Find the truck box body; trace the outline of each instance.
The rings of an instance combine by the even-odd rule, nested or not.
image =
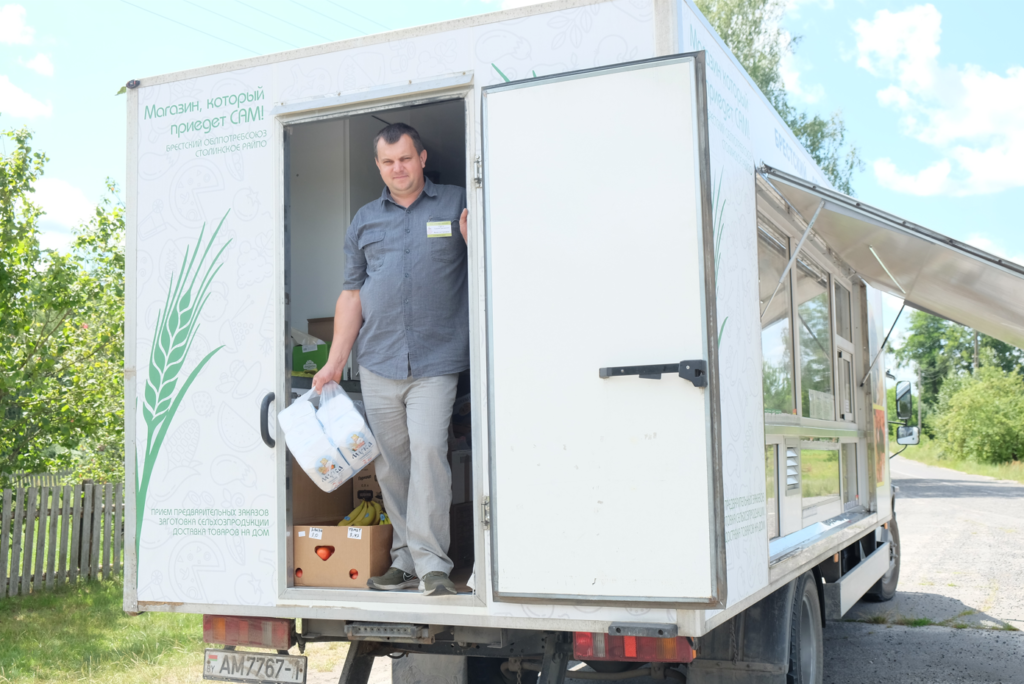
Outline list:
[[[822,234],[806,230],[828,180],[689,2],[563,1],[346,41],[150,79],[129,92],[129,134],[126,368],[128,482],[126,609],[602,632],[613,622],[673,623],[683,635],[700,636],[885,522],[891,514],[883,365],[870,363],[882,345],[881,290],[894,291],[884,276],[851,267]],[[280,437],[272,448],[260,435],[261,405],[269,404],[269,428],[303,380],[290,374],[291,330],[331,315],[344,278],[344,232],[356,210],[381,194],[369,142],[383,121],[416,125],[428,146],[428,177],[466,187],[469,215],[471,469],[473,562],[462,569],[465,593],[441,599],[347,588],[296,586],[292,527],[339,519],[351,509],[351,487],[322,495],[293,467]],[[818,341],[831,365],[825,376],[803,378],[790,346],[790,411],[767,408],[762,350],[778,343],[771,324],[815,316],[838,338]],[[804,246],[779,292],[759,290],[772,243]],[[703,362],[704,384],[676,373],[602,377],[601,370],[682,362]],[[348,390],[359,390],[355,358],[344,375]]]

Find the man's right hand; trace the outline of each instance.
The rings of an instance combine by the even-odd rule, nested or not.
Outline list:
[[[316,373],[312,381],[312,385],[318,394],[322,393],[322,388],[329,381],[340,382],[342,376],[343,364],[335,364],[328,362],[323,368]]]

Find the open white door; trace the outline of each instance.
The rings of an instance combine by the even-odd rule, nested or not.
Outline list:
[[[483,96],[491,518],[493,589],[498,600],[716,606],[725,601],[725,559],[721,485],[713,252],[703,52],[488,87]]]

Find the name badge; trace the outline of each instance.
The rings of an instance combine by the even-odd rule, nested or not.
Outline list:
[[[452,237],[451,226],[451,221],[428,221],[426,225],[427,233],[427,238],[446,237]]]

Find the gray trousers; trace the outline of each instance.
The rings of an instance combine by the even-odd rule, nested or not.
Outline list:
[[[396,380],[384,378],[360,365],[362,395],[370,428],[381,449],[381,456],[375,460],[375,470],[382,492],[384,504],[393,526],[392,566],[422,578],[429,572],[440,571],[449,574],[453,566],[447,554],[450,542],[449,511],[451,504],[451,471],[447,460],[448,432],[457,386],[458,374],[424,378]]]

